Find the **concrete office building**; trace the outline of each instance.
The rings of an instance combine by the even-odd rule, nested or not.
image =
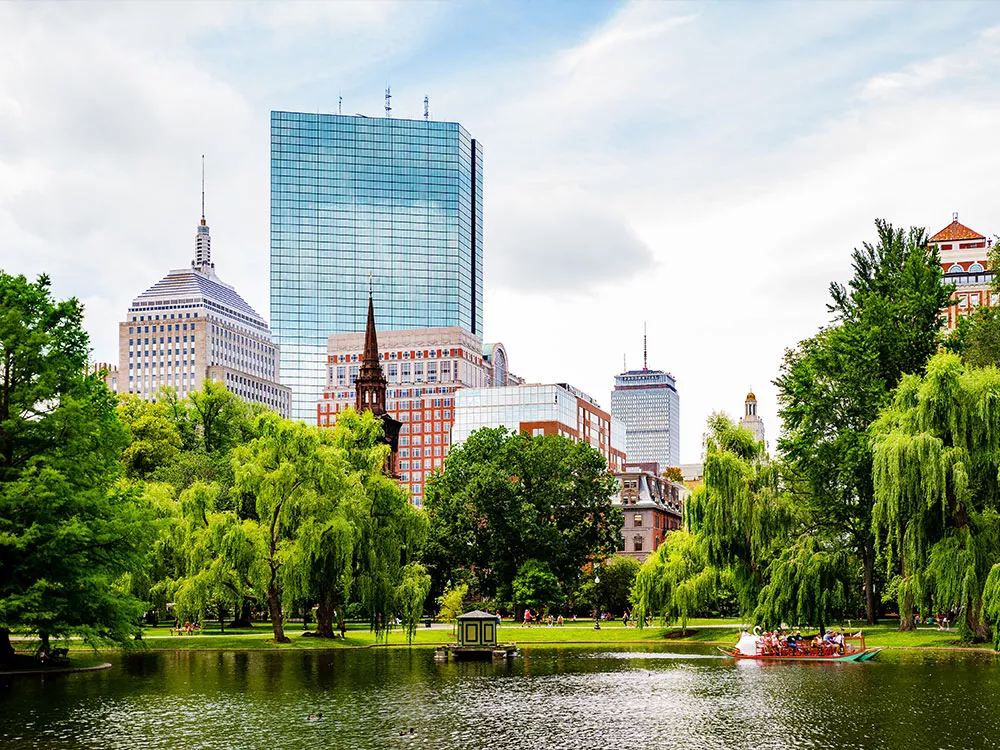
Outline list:
[[[199,388],[206,379],[223,384],[244,401],[263,404],[284,416],[289,415],[290,390],[280,384],[279,349],[272,341],[268,324],[236,291],[217,276],[211,257],[211,237],[205,218],[203,210],[195,241],[195,256],[190,268],[171,270],[165,277],[134,299],[123,322],[119,323],[119,361],[116,375],[118,392],[134,394],[146,400],[157,400],[164,385],[171,387],[182,397]]]
[[[643,368],[639,370],[628,370],[616,376],[614,389],[611,395],[611,413],[625,424],[626,430],[626,452],[630,462],[656,462],[662,469],[679,466],[679,397],[674,376],[667,372],[647,369],[645,338]]]

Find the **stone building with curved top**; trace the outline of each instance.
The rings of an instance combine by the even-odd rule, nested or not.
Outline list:
[[[211,239],[204,211],[195,237],[195,257],[189,268],[175,269],[133,300],[124,321],[119,323],[119,358],[117,376],[117,392],[137,395],[144,400],[155,401],[164,387],[171,387],[182,397],[200,388],[205,380],[221,383],[242,400],[262,404],[286,417],[290,411],[291,389],[280,385],[279,347],[272,341],[269,325],[236,291],[217,276],[211,257]]]

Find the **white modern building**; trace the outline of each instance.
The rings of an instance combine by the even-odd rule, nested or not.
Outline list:
[[[622,423],[600,407],[594,399],[567,383],[554,384],[529,384],[517,386],[479,389],[464,389],[455,393],[455,414],[452,432],[452,444],[461,443],[477,430],[486,427],[504,427],[517,432],[525,432],[531,435],[561,435],[578,442],[588,442],[607,459],[610,471],[620,471],[625,461],[626,432]]]

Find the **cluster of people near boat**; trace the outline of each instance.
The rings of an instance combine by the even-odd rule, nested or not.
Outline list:
[[[839,632],[828,631],[821,635],[803,636],[800,630],[787,633],[779,629],[760,633],[743,632],[735,648],[744,656],[777,656],[781,657],[808,656],[826,657],[845,654],[853,648],[847,643],[848,637],[843,630]]]

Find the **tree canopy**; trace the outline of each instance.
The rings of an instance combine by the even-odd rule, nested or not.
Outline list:
[[[877,242],[853,251],[853,277],[846,286],[834,283],[830,288],[833,323],[786,353],[778,380],[779,412],[784,429],[777,445],[796,491],[796,503],[816,527],[826,527],[827,539],[843,538],[845,547],[862,562],[867,621],[876,622],[879,598],[875,565],[875,536],[871,525],[875,496],[872,478],[872,451],[867,430],[890,400],[892,392],[905,373],[919,373],[940,342],[939,312],[948,304],[950,289],[944,285],[937,251],[928,247],[924,230],[913,228],[906,232],[880,220],[876,222]]]
[[[82,326],[82,308],[76,300],[54,301],[47,276],[34,281],[0,272],[0,661],[9,662],[15,657],[9,638],[11,630],[34,632],[46,649],[50,637],[77,635],[91,642],[110,641],[122,644],[136,631],[139,602],[120,586],[120,578],[136,564],[147,535],[139,496],[118,480],[120,455],[127,437],[115,413],[115,399],[97,375],[85,374],[88,340]]]
[[[426,485],[427,509],[431,525],[426,557],[440,579],[468,580],[481,596],[513,600],[513,582],[528,560],[543,560],[564,590],[575,590],[587,562],[604,559],[618,549],[623,520],[622,512],[612,504],[618,482],[608,470],[605,458],[593,447],[559,436],[534,436],[489,428],[476,431],[462,444],[453,448],[443,470]]]

